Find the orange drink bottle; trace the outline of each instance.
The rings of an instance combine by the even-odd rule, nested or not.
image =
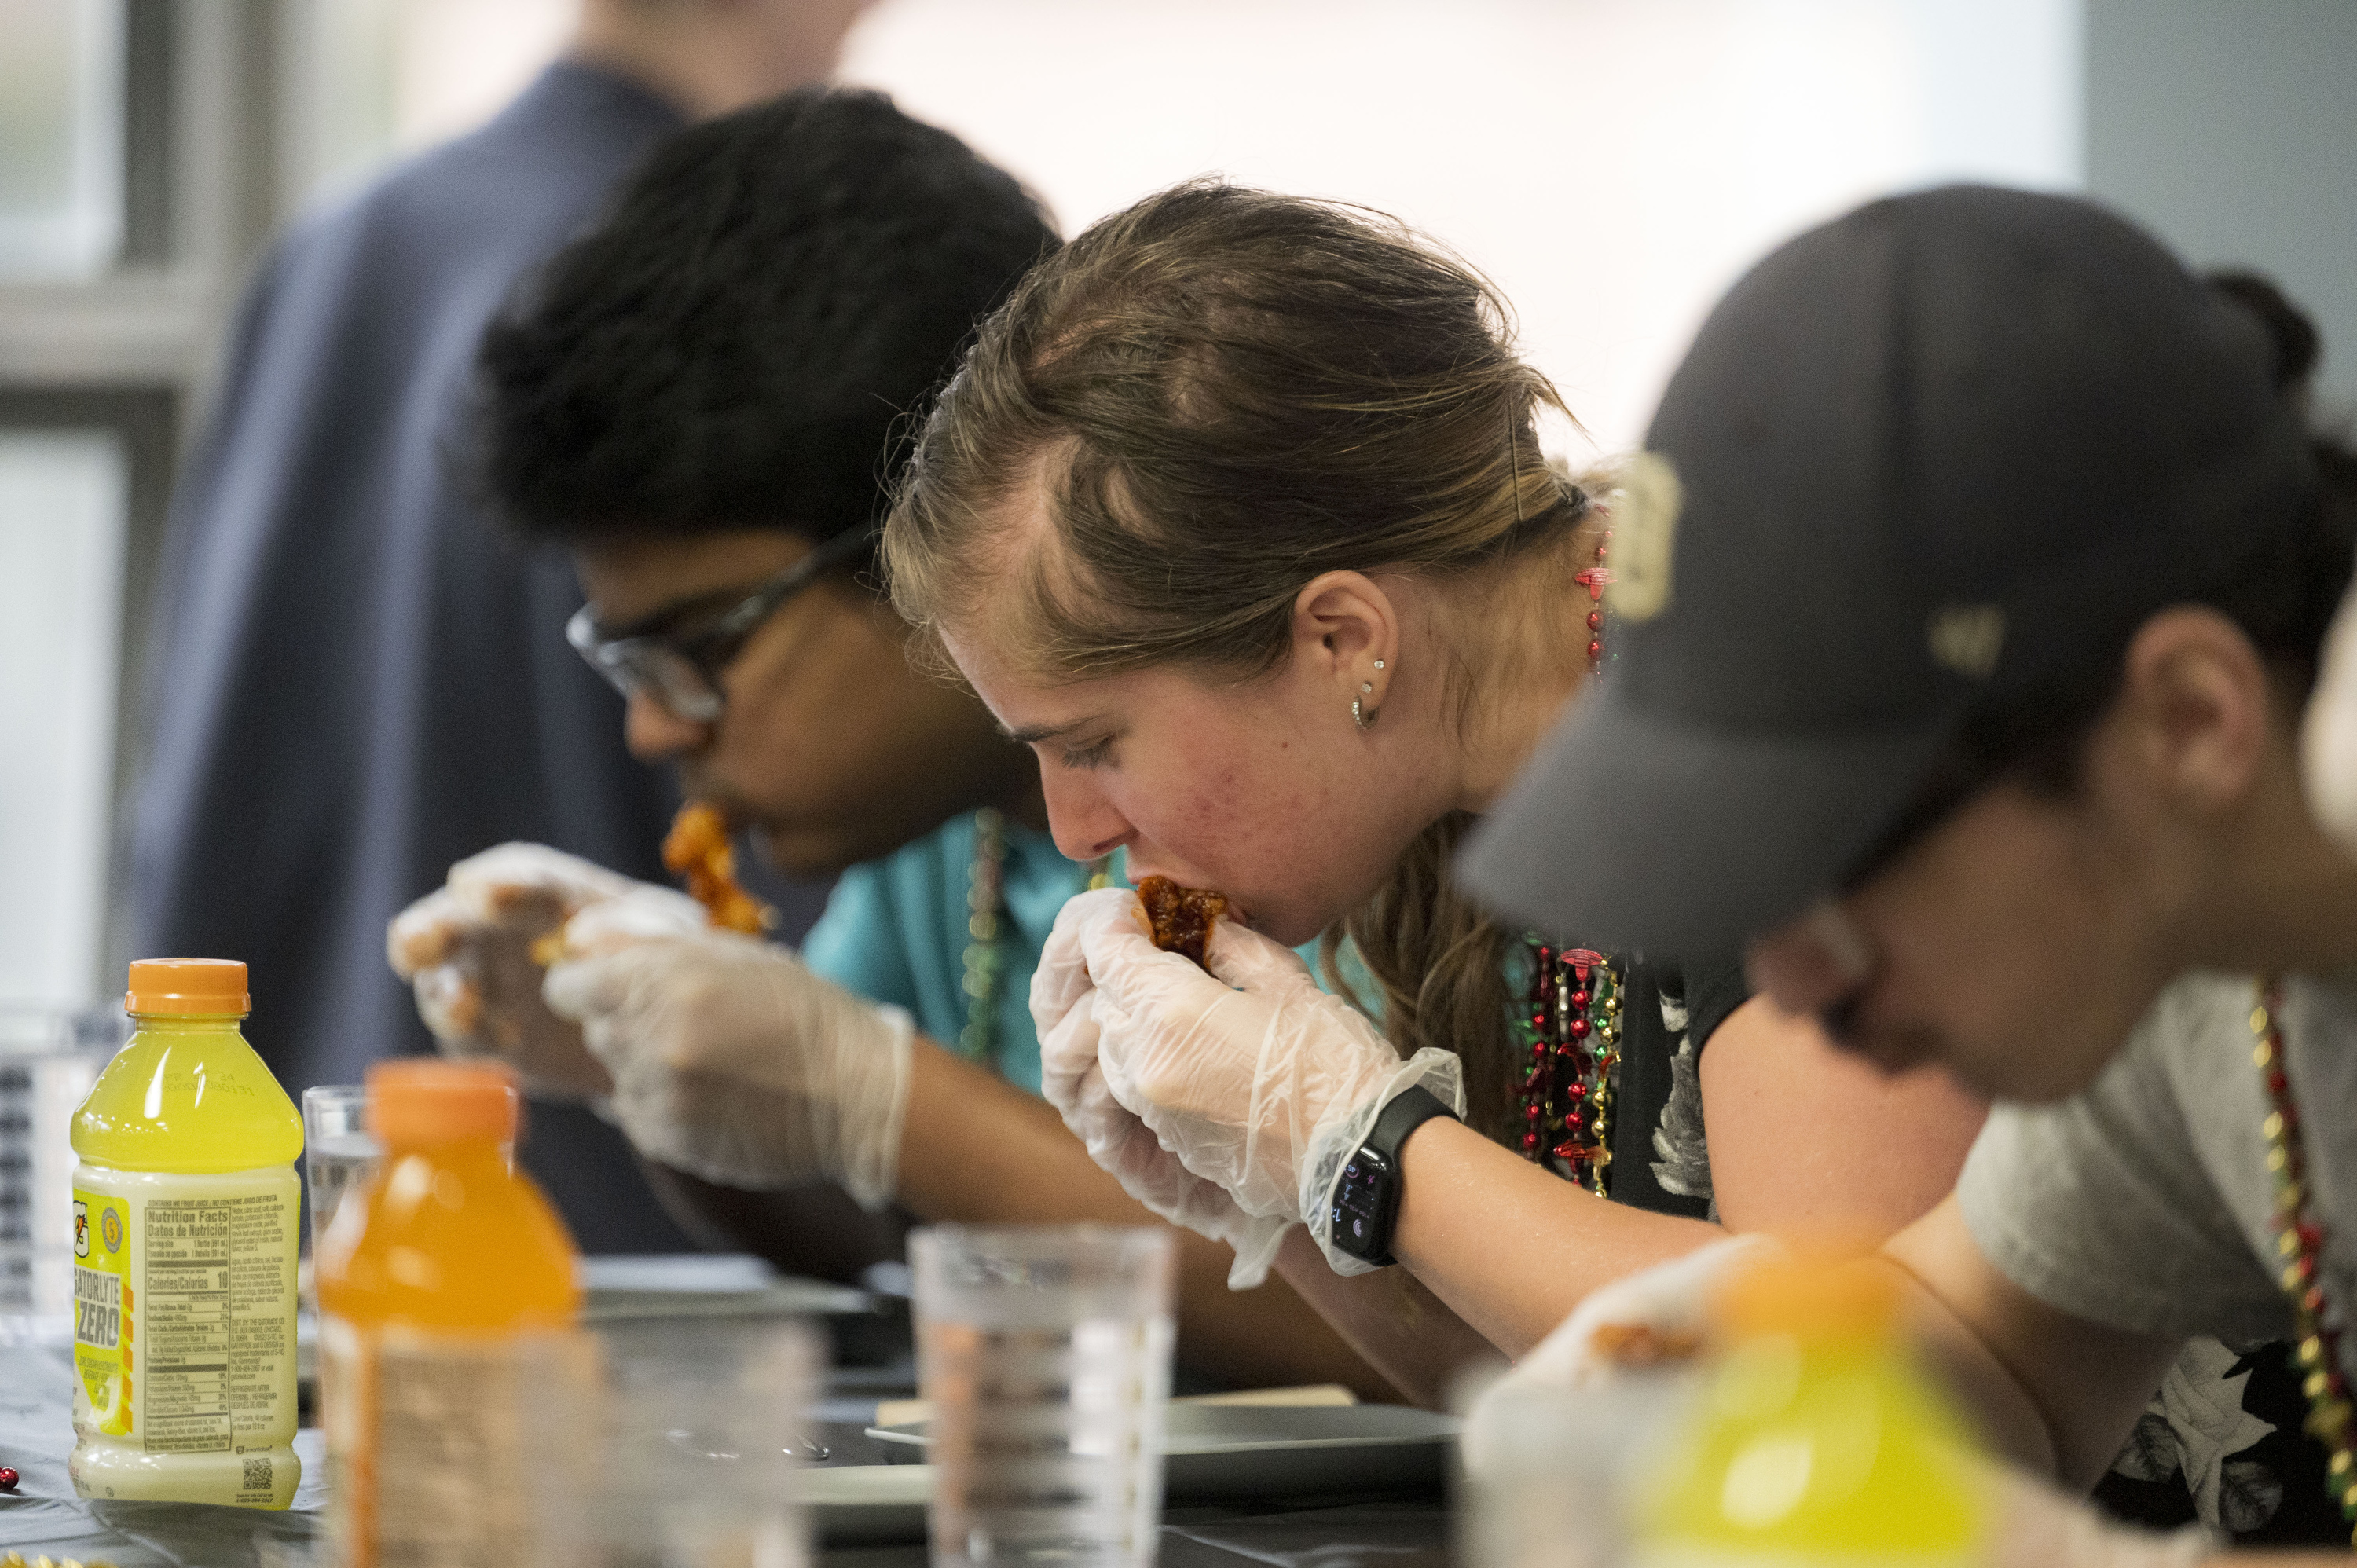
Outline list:
[[[296,1428],[296,1281],[302,1122],[292,1102],[240,1032],[249,1007],[246,965],[228,960],[160,960],[132,963],[125,1005],[137,1028],[102,1071],[72,1121],[75,1352],[74,1448],[68,1468],[81,1497],[189,1501],[282,1509],[290,1506],[301,1472],[291,1444]]]
[[[529,1477],[524,1473],[525,1387],[535,1355],[564,1337],[578,1313],[576,1248],[557,1214],[512,1159],[521,1103],[511,1077],[495,1066],[428,1058],[381,1061],[368,1070],[367,1123],[383,1155],[368,1185],[345,1201],[317,1248],[323,1413],[333,1479],[335,1561],[350,1568],[386,1563],[480,1563],[508,1568],[530,1556]]]

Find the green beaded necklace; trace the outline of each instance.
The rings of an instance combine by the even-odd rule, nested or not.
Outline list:
[[[1010,923],[1005,903],[1006,823],[1002,811],[984,807],[974,813],[975,842],[969,870],[967,941],[964,950],[962,988],[967,999],[966,1020],[958,1039],[960,1055],[986,1064],[995,1061],[997,1045],[995,1015],[1007,961],[1006,941]],[[1109,855],[1092,861],[1084,868],[1089,890],[1111,885]]]

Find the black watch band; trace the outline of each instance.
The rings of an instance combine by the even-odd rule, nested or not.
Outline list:
[[[1339,1176],[1332,1193],[1330,1219],[1333,1245],[1341,1251],[1382,1267],[1394,1263],[1389,1251],[1402,1189],[1399,1152],[1408,1136],[1425,1122],[1437,1117],[1455,1118],[1448,1105],[1419,1085],[1404,1090],[1385,1104],[1365,1140]]]

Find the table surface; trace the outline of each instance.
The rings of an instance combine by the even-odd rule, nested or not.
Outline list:
[[[113,1563],[117,1568],[311,1568],[324,1561],[325,1456],[316,1427],[297,1433],[306,1476],[291,1510],[274,1512],[193,1504],[89,1500],[76,1498],[65,1465],[70,1446],[71,1348],[0,1328],[0,1462],[21,1472],[17,1494],[0,1494],[0,1552]],[[1445,1506],[1437,1495],[1383,1498],[1289,1498],[1255,1503],[1175,1507],[1166,1510],[1159,1555],[1161,1568],[1448,1568],[1449,1528]],[[840,1419],[821,1423],[815,1435],[831,1447],[830,1465],[886,1463],[884,1446],[865,1436],[857,1405],[907,1391],[889,1373],[853,1368],[834,1380],[823,1412]],[[911,1543],[827,1549],[817,1554],[823,1568],[922,1568],[926,1547]]]

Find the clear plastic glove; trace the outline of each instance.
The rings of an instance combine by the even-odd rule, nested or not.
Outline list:
[[[2321,653],[2319,678],[2309,704],[2301,736],[2303,775],[2309,799],[2319,824],[2348,852],[2357,855],[2357,587],[2352,587],[2334,618]]]
[[[1137,1116],[1187,1170],[1225,1189],[1245,1216],[1306,1224],[1336,1272],[1350,1275],[1372,1267],[1332,1246],[1330,1197],[1340,1174],[1391,1098],[1419,1083],[1462,1113],[1461,1070],[1454,1054],[1428,1047],[1405,1062],[1361,1014],[1318,989],[1298,955],[1230,920],[1217,924],[1206,955],[1211,972],[1153,946],[1140,903],[1125,889],[1075,897],[1060,914],[1042,962],[1064,962],[1064,946],[1076,946],[1095,990],[1092,1005],[1102,1079],[1115,1101]]]
[[[1728,1275],[1779,1250],[1779,1243],[1765,1236],[1746,1235],[1714,1240],[1685,1255],[1629,1275],[1592,1291],[1557,1327],[1476,1398],[1468,1414],[1462,1441],[1468,1472],[1478,1477],[1501,1472],[1520,1456],[1511,1452],[1492,1453],[1488,1446],[1522,1425],[1510,1412],[1519,1402],[1591,1396],[1620,1381],[1631,1369],[1598,1347],[1598,1328],[1643,1327],[1667,1338],[1701,1335],[1707,1326],[1712,1301]]]
[[[1530,1456],[1511,1444],[1532,1426],[1527,1408],[1553,1398],[1578,1403],[1585,1414],[1609,1408],[1598,1397],[1617,1389],[1639,1388],[1627,1363],[1599,1348],[1598,1331],[1607,1327],[1646,1327],[1663,1336],[1699,1334],[1706,1327],[1712,1302],[1730,1274],[1782,1249],[1762,1234],[1726,1238],[1592,1292],[1561,1325],[1475,1400],[1464,1422],[1463,1462],[1475,1481],[1510,1481]],[[2198,1526],[2163,1535],[2112,1521],[2083,1498],[2069,1495],[2017,1467],[1978,1454],[1959,1455],[1959,1461],[1978,1471],[1990,1501],[1993,1529],[1980,1558],[1992,1568],[2190,1568],[2209,1555],[2213,1544]],[[1641,1420],[1674,1419],[1678,1401],[1656,1387],[1644,1406],[1631,1405],[1617,1424],[1625,1432]],[[1635,1380],[1660,1380],[1664,1369],[1634,1369]]]
[[[1236,1254],[1229,1276],[1230,1288],[1242,1291],[1264,1283],[1288,1223],[1281,1219],[1247,1216],[1223,1187],[1189,1171],[1142,1121],[1114,1100],[1100,1068],[1094,989],[1076,940],[1049,940],[1032,979],[1031,1009],[1039,1031],[1043,1093],[1099,1165],[1117,1178],[1125,1191],[1161,1219],[1231,1246]],[[1116,888],[1080,896],[1090,900],[1137,903],[1134,896]]]
[[[647,1156],[717,1184],[773,1189],[821,1179],[834,1182],[871,1210],[888,1201],[896,1187],[898,1154],[909,1080],[912,1028],[904,1011],[875,1005],[810,972],[791,952],[758,940],[705,927],[688,934],[651,936],[634,928],[643,902],[636,897],[586,910],[566,929],[568,956],[549,971],[543,992],[552,1013],[578,1026],[588,1050],[612,1077],[608,1113]]]
[[[496,1057],[516,1069],[534,1091],[569,1099],[596,1098],[610,1087],[603,1068],[585,1049],[577,1026],[551,1014],[542,999],[543,967],[533,949],[582,911],[624,897],[639,901],[638,920],[671,930],[694,930],[705,923],[700,906],[672,890],[633,881],[586,860],[538,844],[508,843],[460,861],[450,869],[444,887],[413,904],[392,921],[387,931],[388,958],[396,974],[412,984],[421,1016],[446,1053],[461,1057]]]

